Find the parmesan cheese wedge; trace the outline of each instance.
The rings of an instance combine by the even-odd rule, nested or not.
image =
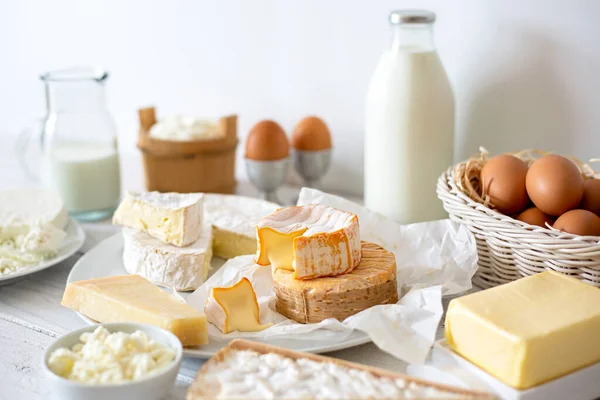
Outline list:
[[[115,322],[132,322],[145,323],[165,329],[176,335],[184,346],[194,346],[208,343],[208,338],[206,318],[201,312],[182,302],[172,295],[163,291],[144,278],[138,275],[126,275],[124,276],[113,276],[74,282],[68,284],[65,290],[61,304],[81,313],[89,318],[102,323]]]
[[[255,260],[257,264],[265,266],[271,265],[274,271],[281,269],[292,271],[295,279],[311,279],[320,277],[341,275],[352,271],[359,263],[361,259],[361,249],[358,216],[325,205],[313,204],[284,208],[276,211],[261,220],[257,227],[258,250]]]
[[[233,286],[221,288],[212,288],[204,310],[208,321],[216,326],[224,333],[228,333],[233,331],[248,332],[260,331],[267,328],[273,324],[260,324],[260,311],[255,292],[251,283],[247,278],[243,278]]]

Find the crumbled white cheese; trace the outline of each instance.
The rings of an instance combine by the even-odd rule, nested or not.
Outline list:
[[[0,241],[0,276],[13,273],[24,267],[34,265],[44,260],[55,256],[62,244],[66,236],[65,232],[57,228],[49,223],[31,226],[27,230],[11,235],[6,234],[6,229]]]
[[[92,384],[112,384],[138,380],[147,376],[161,371],[175,359],[175,351],[171,348],[151,340],[144,332],[138,330],[130,334],[123,332],[116,332],[110,333],[105,327],[99,327],[93,332],[82,334],[80,338],[81,342],[70,349],[60,348],[54,351],[50,356],[48,363],[49,368],[58,375],[71,380]]]
[[[217,387],[217,393],[209,393],[217,399],[292,399],[305,398],[328,399],[383,399],[414,398],[459,398],[459,394],[451,393],[400,379],[393,380],[388,378],[376,376],[367,371],[349,368],[333,363],[323,363],[301,358],[296,360],[272,353],[262,354],[252,351],[231,351],[222,361],[210,365],[204,376],[204,382],[210,383],[211,388]]]

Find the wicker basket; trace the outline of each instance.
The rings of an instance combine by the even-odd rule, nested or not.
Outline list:
[[[502,284],[549,269],[573,276],[596,287],[600,287],[600,237],[585,237],[564,233],[551,228],[544,228],[527,224],[500,213],[473,199],[469,195],[462,184],[468,160],[449,169],[440,176],[437,185],[437,193],[451,219],[465,225],[474,235],[476,239],[479,259],[477,272],[473,280],[474,284],[483,288],[487,288]],[[513,154],[529,163],[535,161],[534,152],[529,151]],[[595,178],[593,170],[586,164],[578,163],[585,178]],[[480,159],[483,165],[486,158],[484,153]]]

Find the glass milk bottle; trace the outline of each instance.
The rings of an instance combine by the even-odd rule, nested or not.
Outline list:
[[[83,68],[52,71],[41,76],[45,86],[47,114],[42,120],[38,139],[32,143],[40,143],[41,162],[39,175],[32,173],[25,162],[23,163],[35,180],[40,180],[42,185],[56,190],[61,196],[70,215],[77,219],[89,221],[107,218],[113,213],[120,199],[120,175],[115,126],[107,108],[105,96],[105,85],[108,75],[105,71]],[[32,136],[32,131],[23,135]]]
[[[436,195],[436,182],[441,173],[453,163],[454,125],[454,100],[451,87],[434,45],[432,30],[436,15],[427,11],[393,11],[388,18],[392,29],[392,43],[382,56],[369,84],[366,105],[365,128],[364,184],[365,206],[403,224],[446,218],[442,205]]]

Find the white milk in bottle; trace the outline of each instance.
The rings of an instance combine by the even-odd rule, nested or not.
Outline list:
[[[366,206],[404,224],[445,218],[446,214],[436,194],[437,178],[453,163],[454,125],[454,99],[449,81],[433,44],[432,30],[435,14],[425,11],[395,11],[390,14],[390,23],[394,32],[391,47],[383,54],[369,85],[366,103],[364,165],[365,177],[364,190]]]

